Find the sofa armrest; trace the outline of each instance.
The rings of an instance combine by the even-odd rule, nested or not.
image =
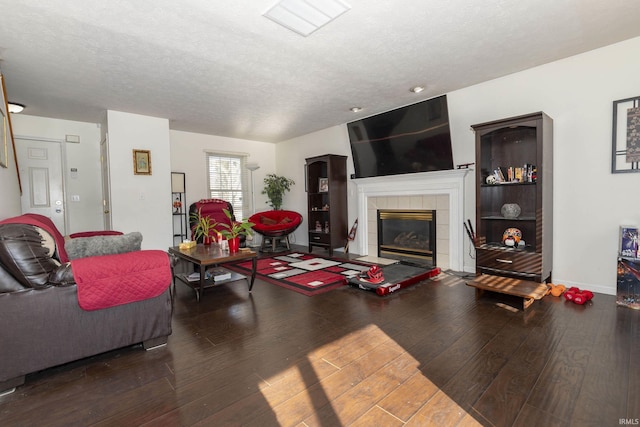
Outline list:
[[[172,278],[169,256],[166,252],[155,250],[146,250],[127,253],[83,258],[70,261],[78,291],[78,303],[84,310],[96,310],[129,303],[155,297],[160,294],[170,286]]]

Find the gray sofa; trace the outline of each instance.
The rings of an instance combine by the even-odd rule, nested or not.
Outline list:
[[[69,262],[61,262],[55,258],[62,248],[52,249],[46,246],[42,228],[29,224],[22,224],[14,222],[10,224],[0,223],[0,321],[3,326],[0,330],[0,394],[24,383],[27,374],[112,350],[141,343],[146,350],[165,344],[171,332],[172,302],[169,258],[159,251],[142,251],[113,255],[102,255]],[[79,288],[74,276],[74,267],[94,265],[98,276],[103,269],[118,281],[119,275],[107,272],[116,270],[107,266],[118,262],[118,268],[127,257],[134,259],[128,263],[135,269],[139,263],[141,271],[127,274],[122,287],[124,294],[131,286],[130,277],[149,277],[158,282],[154,296],[129,302],[119,302],[107,308],[83,309],[79,303]],[[109,277],[97,277],[93,282],[99,284],[109,283]]]

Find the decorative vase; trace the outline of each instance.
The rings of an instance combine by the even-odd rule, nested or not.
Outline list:
[[[235,253],[239,251],[240,242],[240,238],[239,237],[235,237],[235,238],[228,239],[229,252],[231,253]]]
[[[203,244],[206,246],[210,246],[212,243],[212,238],[209,236],[203,236]]]
[[[521,213],[521,209],[519,205],[515,203],[505,203],[501,208],[501,213],[503,217],[510,219],[514,219],[518,217]]]

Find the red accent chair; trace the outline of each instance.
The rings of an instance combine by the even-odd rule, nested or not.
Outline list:
[[[253,230],[262,236],[262,242],[260,250],[263,251],[267,248],[267,244],[270,243],[272,252],[276,252],[276,244],[279,240],[285,243],[287,250],[291,249],[288,236],[296,230],[302,221],[302,216],[297,212],[285,210],[272,210],[253,214],[249,219],[250,222],[254,223]]]
[[[231,225],[231,222],[222,209],[226,209],[231,213],[232,221],[236,220],[233,210],[233,206],[230,202],[220,199],[202,199],[197,202],[192,203],[189,208],[189,223],[191,231],[192,240],[197,240],[193,238],[193,230],[195,226],[195,222],[192,217],[192,214],[196,213],[201,209],[202,214],[207,216],[217,223],[222,223]],[[241,235],[240,240],[241,246],[244,246],[246,236]],[[214,228],[217,231],[221,231],[226,228],[218,226]],[[202,236],[197,243],[202,243]]]

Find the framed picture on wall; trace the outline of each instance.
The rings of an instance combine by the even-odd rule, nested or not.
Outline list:
[[[152,173],[151,159],[150,154],[150,150],[143,150],[133,149],[134,174],[139,175],[151,175]]]
[[[612,173],[640,172],[640,96],[636,97],[619,100],[613,102],[612,163]]]

